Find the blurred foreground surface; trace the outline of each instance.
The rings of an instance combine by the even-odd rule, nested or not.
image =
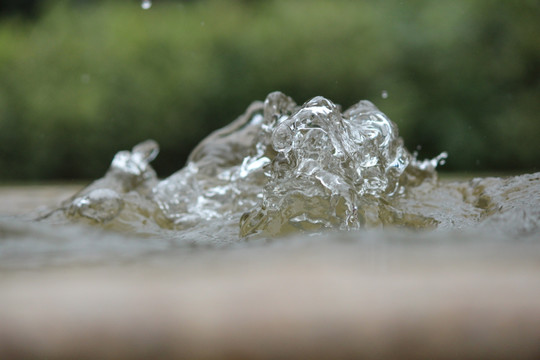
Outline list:
[[[8,258],[3,253],[0,271],[0,358],[71,358],[134,359],[153,358],[359,358],[538,358],[540,353],[540,245],[534,241],[511,240],[502,236],[487,238],[481,234],[453,232],[370,231],[306,236],[240,244],[223,248],[173,247],[167,240],[132,238],[131,252],[122,246],[123,235],[91,229],[54,227],[28,229],[29,224],[5,216],[0,223],[2,249],[13,255]],[[61,194],[46,187],[29,193],[41,206],[43,197],[70,196],[70,189]],[[33,246],[31,251],[16,251],[17,243],[24,247]],[[15,200],[10,213],[20,211]],[[1,203],[5,206],[6,192],[1,192]],[[54,247],[39,246],[54,241]],[[20,201],[26,209],[30,202]]]

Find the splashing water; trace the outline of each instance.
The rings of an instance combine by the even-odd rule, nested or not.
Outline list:
[[[513,187],[524,181],[538,186],[540,180],[537,174],[506,180],[477,179],[467,183],[441,183],[437,178],[435,168],[446,160],[446,152],[432,159],[420,161],[404,147],[395,124],[371,102],[363,100],[343,112],[338,105],[323,97],[315,97],[299,107],[290,97],[275,91],[263,102],[254,102],[243,115],[229,125],[211,134],[196,147],[190,155],[186,166],[168,178],[160,181],[149,164],[158,155],[158,144],[150,140],[135,146],[131,152],[123,151],[116,155],[105,177],[95,182],[44,218],[54,222],[79,221],[100,225],[106,228],[143,234],[203,239],[213,242],[235,242],[238,238],[273,237],[296,232],[319,232],[326,229],[351,230],[392,226],[437,229],[462,229],[482,226],[505,227],[508,232],[531,234],[539,229],[540,215],[536,205],[540,203],[540,198],[536,189],[517,196]],[[519,226],[507,226],[509,217],[524,217]],[[495,190],[506,187],[508,195]]]

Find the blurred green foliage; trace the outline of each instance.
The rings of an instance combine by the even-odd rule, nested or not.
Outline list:
[[[449,0],[433,1],[217,1],[169,2],[155,0],[151,10],[141,10],[140,3],[105,1],[48,2],[38,18],[28,19],[10,16],[0,18],[0,180],[95,178],[104,174],[114,154],[150,137],[161,144],[161,153],[153,164],[162,178],[181,167],[190,150],[208,133],[232,121],[254,100],[263,100],[270,91],[281,90],[301,103],[319,94],[347,107],[362,99],[369,99],[398,124],[409,150],[421,146],[420,157],[429,157],[448,150],[450,158],[443,169],[464,171],[538,170],[540,163],[540,4],[536,1]]]

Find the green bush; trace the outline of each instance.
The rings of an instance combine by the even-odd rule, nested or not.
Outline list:
[[[0,19],[0,179],[49,179],[94,178],[102,176],[114,154],[150,137],[161,144],[161,153],[154,163],[162,178],[181,167],[190,150],[211,131],[232,121],[254,100],[262,100],[270,91],[281,90],[301,103],[319,94],[347,107],[361,99],[370,99],[397,123],[408,147],[412,150],[421,145],[420,157],[429,157],[445,150],[450,154],[446,170],[538,170],[540,155],[540,120],[540,78],[539,5],[535,1],[509,2],[446,0],[434,2],[368,1],[239,1],[157,2],[146,12],[135,2],[50,3],[37,20]],[[380,95],[384,89],[390,95],[385,100]]]

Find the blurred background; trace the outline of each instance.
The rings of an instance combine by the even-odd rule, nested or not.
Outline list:
[[[253,100],[263,100],[270,91],[279,90],[293,97],[300,104],[319,94],[347,108],[363,98],[372,101],[397,124],[408,148],[424,159],[446,150],[450,157],[441,170],[451,172],[523,172],[540,171],[540,1],[445,0],[433,1],[279,1],[195,1],[154,0],[150,9],[144,11],[140,1],[70,0],[61,1],[1,0],[0,5],[0,181],[35,181],[91,179],[103,176],[114,154],[150,137],[160,142],[161,152],[153,164],[161,178],[181,168],[189,152],[205,135],[237,118]]]

